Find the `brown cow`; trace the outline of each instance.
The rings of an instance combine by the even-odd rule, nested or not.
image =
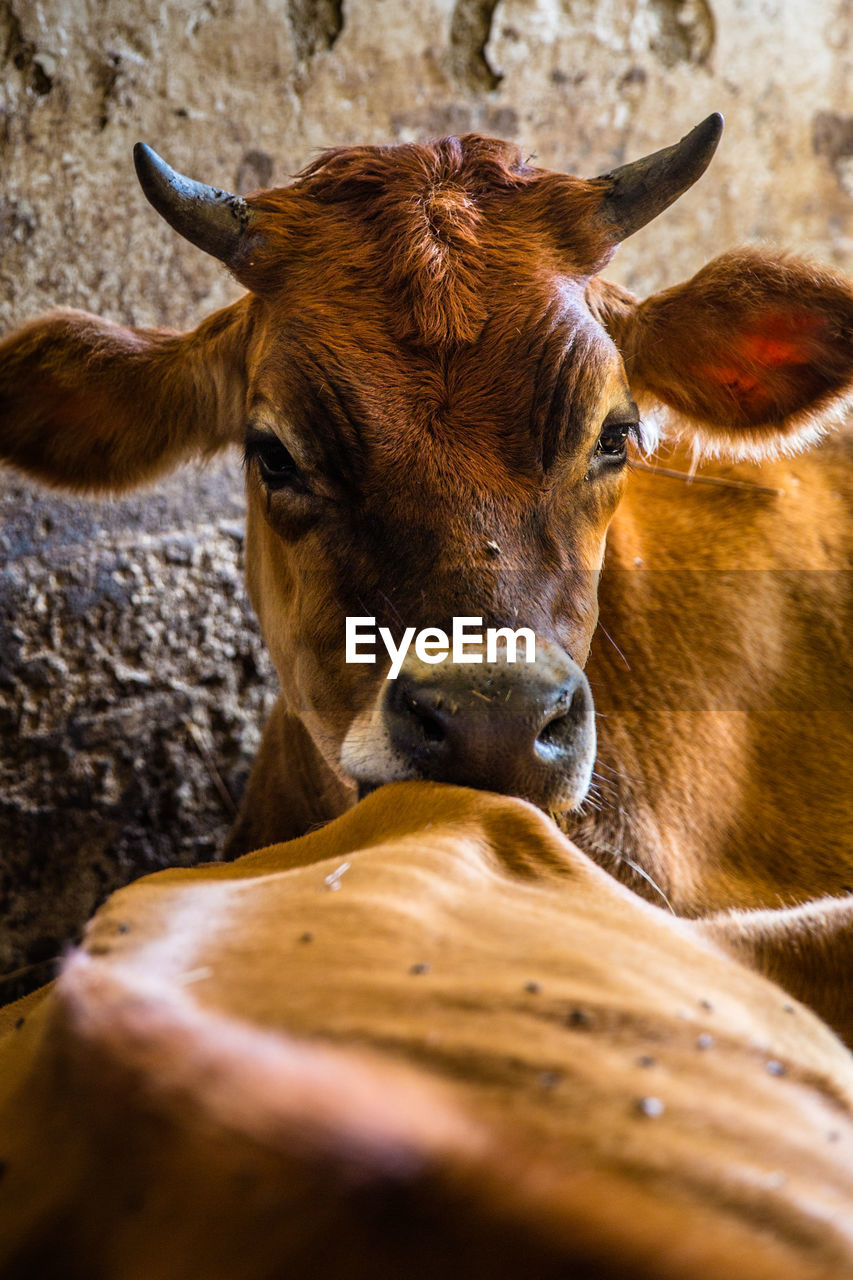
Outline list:
[[[849,437],[839,435],[805,455],[853,382],[853,287],[830,271],[751,247],[716,259],[690,281],[640,302],[598,276],[619,242],[667,206],[705,170],[720,135],[721,118],[711,117],[675,146],[590,182],[529,167],[515,146],[475,136],[420,145],[329,151],[289,186],[242,200],[179,177],[144,146],[136,154],[145,193],[179,232],[224,261],[250,292],[188,334],[129,328],[68,311],[33,322],[0,346],[0,456],[46,482],[82,490],[121,490],[238,440],[248,463],[248,586],[283,685],[231,842],[230,853],[298,834],[346,809],[361,792],[395,779],[430,778],[521,795],[554,814],[594,857],[641,892],[665,895],[677,912],[788,905],[847,890],[853,881],[848,650],[843,573]],[[371,616],[399,641],[403,628],[448,627],[453,616],[481,617],[484,626],[534,629],[537,664],[432,665],[409,654],[396,681],[385,680],[385,667],[344,662],[345,616]],[[685,473],[696,451],[727,459],[712,487],[632,469],[630,438],[652,440],[635,404],[665,404],[675,415],[658,458]],[[595,750],[590,682],[599,708],[597,792],[583,811]]]
[[[675,919],[618,884],[561,835],[549,818],[524,801],[433,783],[407,782],[383,788],[322,830],[225,865],[166,871],[119,891],[91,923],[83,954],[72,960],[56,986],[0,1014],[0,1272],[5,1280],[274,1280],[293,1275],[329,1280],[564,1280],[846,1280],[853,1272],[853,1060],[827,1027],[778,988],[718,951],[700,923]]]

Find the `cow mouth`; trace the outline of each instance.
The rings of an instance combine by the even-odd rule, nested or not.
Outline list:
[[[592,774],[582,790],[579,787],[569,802],[565,797],[548,800],[533,797],[518,789],[505,789],[497,785],[491,785],[454,779],[432,778],[427,775],[412,775],[405,779],[377,780],[360,780],[356,782],[357,798],[359,803],[384,786],[396,781],[426,781],[451,786],[459,786],[520,799],[532,804],[553,818],[578,810],[582,805],[589,791]]]
[[[433,716],[411,717],[402,750],[394,751],[385,738],[374,752],[370,735],[359,752],[346,745],[341,762],[356,788],[359,802],[384,785],[397,781],[428,781],[521,798],[551,815],[578,810],[590,790],[596,748],[592,705],[578,712],[575,699],[571,699],[568,707],[560,709],[521,753],[498,740],[480,752],[455,754],[447,734]]]
[[[591,690],[582,669],[557,645],[540,642],[535,661],[523,667],[505,660],[480,660],[474,665],[458,663],[443,669],[408,658],[397,678],[387,680],[369,704],[352,722],[341,747],[340,769],[357,787],[360,799],[387,782],[421,779],[523,798],[546,812],[567,812],[581,805],[589,789],[595,755],[595,720]]]

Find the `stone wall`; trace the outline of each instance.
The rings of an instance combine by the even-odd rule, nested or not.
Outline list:
[[[625,245],[610,272],[638,292],[672,283],[736,241],[770,238],[851,270],[853,170],[853,2],[847,0],[511,0],[0,0],[0,324],[4,330],[56,304],[84,307],[124,322],[186,326],[237,295],[225,270],[170,233],[145,202],[132,175],[131,146],[142,137],[186,173],[240,191],[282,182],[325,145],[403,140],[474,129],[515,138],[544,165],[590,175],[675,140],[712,109],[727,114],[727,132],[708,176],[667,215]],[[231,457],[203,471],[180,473],[143,496],[98,505],[46,495],[11,474],[0,476],[0,971],[34,965],[0,995],[45,976],[49,961],[111,888],[160,865],[214,858],[247,771],[275,684],[240,584],[242,494],[238,461]]]

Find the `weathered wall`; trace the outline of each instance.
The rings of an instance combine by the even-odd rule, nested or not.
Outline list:
[[[524,0],[25,0],[0,2],[0,276],[2,329],[57,304],[85,307],[123,321],[187,326],[236,294],[224,270],[168,232],[145,202],[132,176],[131,146],[143,137],[189,174],[242,191],[283,181],[323,146],[352,141],[393,141],[473,129],[514,137],[543,164],[589,175],[673,141],[712,109],[727,114],[727,132],[709,175],[666,216],[624,246],[611,272],[639,291],[673,282],[731,243],[756,238],[777,240],[853,269],[853,98],[853,4],[847,0]],[[238,462],[231,458],[201,473],[182,473],[146,496],[97,506],[47,496],[9,474],[0,483],[0,971],[52,956],[109,889],[157,865],[213,857],[249,764],[274,683],[239,583],[241,494]]]

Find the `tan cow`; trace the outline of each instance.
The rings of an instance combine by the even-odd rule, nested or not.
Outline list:
[[[277,1280],[294,1275],[339,1280],[846,1280],[853,1272],[853,1059],[824,1024],[775,986],[724,955],[701,923],[679,920],[639,899],[589,860],[540,811],[523,801],[431,783],[407,782],[383,788],[322,830],[226,864],[162,872],[118,892],[98,915],[56,986],[0,1014],[0,1274],[6,1280]]]
[[[325,154],[290,186],[241,199],[182,178],[141,145],[136,166],[149,199],[180,232],[227,263],[249,293],[189,334],[128,328],[72,311],[34,321],[0,345],[0,456],[49,483],[84,490],[125,490],[188,458],[240,441],[247,456],[249,589],[283,686],[228,850],[232,854],[311,829],[385,781],[424,777],[520,795],[553,813],[606,868],[683,915],[733,907],[774,908],[847,892],[852,882],[847,547],[850,445],[847,433],[813,446],[853,382],[853,288],[831,271],[751,247],[720,257],[688,282],[640,302],[598,276],[619,243],[669,204],[705,170],[721,132],[713,115],[674,147],[590,181],[528,167],[515,146],[472,135],[415,146],[346,148]],[[481,616],[484,626],[535,631],[537,663],[432,664],[409,653],[396,680],[385,680],[386,666],[345,663],[345,617],[372,616],[399,643],[404,629],[445,628],[454,617]],[[695,450],[720,457],[712,486],[646,471],[631,438],[652,442],[651,418],[641,426],[636,404],[669,406],[673,416],[651,464],[686,474]],[[590,683],[598,706],[598,779],[584,809],[596,748]]]

